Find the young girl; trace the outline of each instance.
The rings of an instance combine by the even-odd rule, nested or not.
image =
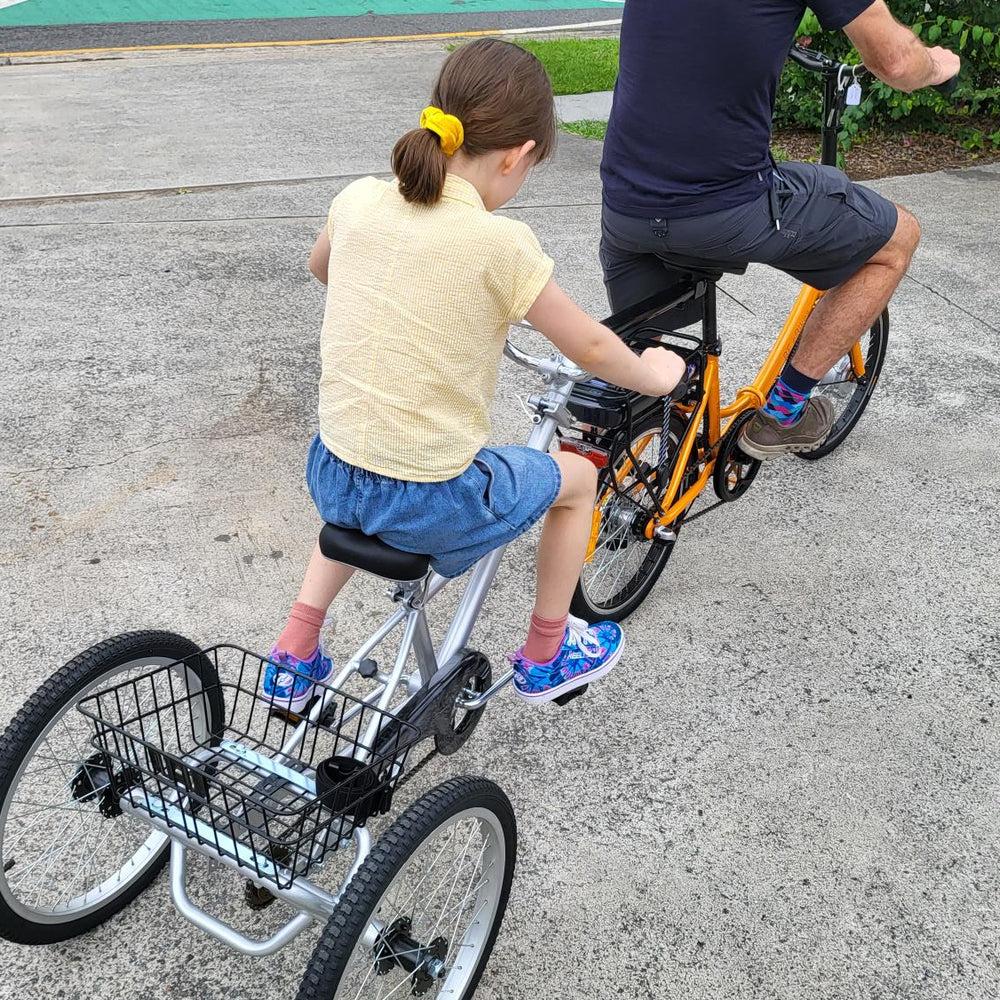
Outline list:
[[[588,626],[567,616],[571,598],[586,555],[596,488],[596,468],[584,458],[565,452],[554,456],[523,447],[487,448],[488,415],[508,326],[526,318],[575,364],[609,382],[657,397],[671,391],[685,370],[681,358],[662,348],[648,349],[640,357],[575,305],[551,278],[553,265],[526,224],[491,213],[515,196],[532,166],[552,152],[557,131],[551,84],[539,60],[518,46],[488,38],[461,47],[446,59],[419,128],[401,138],[393,151],[394,184],[369,177],[352,183],[336,197],[312,252],[309,270],[329,287],[321,340],[320,429],[309,450],[306,479],[319,512],[324,520],[380,538],[397,549],[431,556],[431,568],[445,577],[458,577],[489,551],[516,538],[546,515],[538,549],[536,599],[526,642],[513,656],[516,693],[529,702],[545,702],[608,673],[622,654],[622,629],[612,622]],[[325,611],[354,571],[324,558],[316,546],[297,600],[273,651],[263,684],[263,697],[298,710],[310,700],[314,680],[328,679],[333,667],[318,642]]]

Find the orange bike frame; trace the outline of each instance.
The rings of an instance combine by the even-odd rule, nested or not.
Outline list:
[[[721,407],[719,392],[719,360],[717,355],[709,354],[706,359],[702,396],[693,409],[664,499],[664,513],[651,520],[646,529],[646,536],[651,538],[656,527],[672,525],[698,496],[712,475],[717,453],[717,446],[725,430],[733,419],[748,410],[762,406],[795,345],[809,316],[824,293],[805,284],[797,296],[787,320],[753,381],[740,389],[730,404]],[[697,447],[701,429],[707,423],[708,448],[698,452],[702,467],[696,480],[680,493],[693,453]],[[865,369],[860,343],[856,343],[849,352],[854,376],[863,377]]]

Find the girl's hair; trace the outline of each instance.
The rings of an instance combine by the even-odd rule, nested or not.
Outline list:
[[[470,156],[479,156],[495,150],[514,148],[530,140],[536,141],[533,158],[537,163],[553,152],[556,136],[556,122],[552,86],[544,67],[534,55],[514,44],[496,39],[480,39],[456,50],[446,59],[432,93],[431,104],[461,120],[464,131],[463,151]],[[398,180],[400,191],[407,201],[431,205],[440,199],[445,179],[448,159],[442,151],[439,136],[424,127],[407,132],[397,143],[392,153],[392,168]]]

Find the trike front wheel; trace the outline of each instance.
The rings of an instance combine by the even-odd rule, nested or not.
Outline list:
[[[516,850],[516,822],[509,799],[496,784],[483,778],[459,777],[435,787],[410,806],[380,838],[348,886],[314,950],[298,994],[298,1000],[376,1000],[384,997],[417,995],[444,1000],[470,1000],[491,953],[506,907],[514,870]]]

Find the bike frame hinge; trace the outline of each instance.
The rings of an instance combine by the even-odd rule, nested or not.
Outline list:
[[[389,592],[392,603],[401,603],[413,611],[420,610],[424,607],[426,590],[424,579],[415,583],[397,583]]]

